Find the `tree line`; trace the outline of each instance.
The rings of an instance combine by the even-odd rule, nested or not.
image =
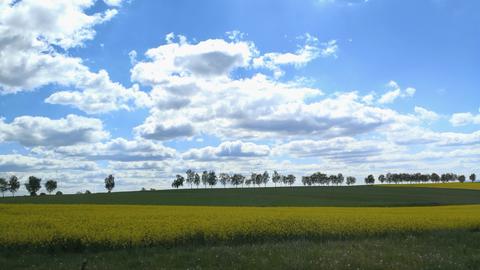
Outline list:
[[[2,193],[2,197],[4,197],[5,192],[10,192],[14,198],[16,191],[17,193],[21,186],[18,176],[12,175],[7,179],[0,176],[0,193]],[[42,186],[41,183],[42,179],[34,176],[29,176],[27,181],[24,185],[30,196],[37,196],[38,191],[40,190]],[[115,186],[114,175],[110,175],[104,179],[105,187],[109,194]],[[44,187],[49,194],[53,193],[57,188],[57,181],[50,179],[45,182]],[[56,195],[60,195],[64,194],[60,191],[57,191]],[[86,195],[91,193],[88,189],[85,193]],[[40,193],[40,195],[45,195],[45,193]]]
[[[295,183],[296,178],[293,174],[285,175],[281,175],[276,171],[270,176],[268,172],[258,173],[251,173],[249,177],[238,173],[233,174],[221,173],[217,176],[214,170],[204,171],[200,174],[190,169],[188,169],[185,176],[177,174],[171,185],[174,189],[189,184],[190,188],[202,186],[205,188],[214,186],[220,183],[224,188],[228,185],[235,187],[243,186],[266,186],[271,181],[276,186],[280,184],[291,186]],[[439,174],[434,173],[430,174],[412,173],[389,173],[385,175],[380,175],[377,180],[374,175],[368,175],[364,180],[367,185],[375,184],[376,182],[392,184],[407,183],[425,183],[429,182],[436,183],[442,182],[443,183],[458,181],[462,183],[466,181],[465,175],[459,175],[451,173]],[[319,172],[306,176],[302,176],[301,182],[305,186],[328,185],[352,185],[356,183],[357,179],[352,176],[345,177],[340,173],[336,175],[330,175]],[[473,172],[468,179],[473,182],[476,181],[476,176]]]

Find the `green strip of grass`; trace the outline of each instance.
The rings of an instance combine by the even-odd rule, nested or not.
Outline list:
[[[380,186],[329,187],[283,187],[279,188],[211,189],[189,189],[135,192],[123,192],[74,195],[22,197],[0,199],[0,203],[57,204],[130,204],[153,205],[193,205],[226,206],[354,206],[410,206],[480,204],[480,191],[464,189],[445,189],[422,187],[411,187],[399,185],[395,188]]]

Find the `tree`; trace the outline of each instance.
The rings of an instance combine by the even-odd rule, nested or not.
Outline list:
[[[463,175],[461,175],[458,177],[458,180],[460,183],[464,183],[466,179],[467,178]]]
[[[197,187],[198,188],[200,184],[201,180],[200,182],[200,177],[198,173],[195,173],[193,182]]]
[[[186,178],[186,183],[190,185],[190,189],[191,187],[192,189],[193,185],[195,178],[195,172],[193,170],[189,169],[186,172],[187,177]]]
[[[0,192],[2,193],[2,197],[4,197],[4,194],[7,190],[8,192],[9,186],[8,188],[8,183],[5,178],[0,178]]]
[[[255,183],[258,187],[259,186],[262,184],[262,180],[263,178],[262,174],[256,174]]]
[[[375,183],[375,179],[373,175],[368,175],[365,179],[365,183],[368,184],[373,184]]]
[[[386,179],[385,175],[381,174],[383,175],[380,175],[378,179],[380,182],[380,183],[384,183],[386,180]]]
[[[336,184],[338,185],[341,184],[339,185],[343,184],[345,179],[342,173],[339,173],[337,176],[336,180],[337,180]]]
[[[13,198],[14,196],[14,195],[18,190],[20,187],[20,182],[18,181],[18,177],[14,175],[13,175],[11,176],[10,176],[8,185],[9,189],[9,190],[12,194]]]
[[[36,196],[38,191],[41,187],[41,179],[34,176],[30,176],[28,179],[28,181],[25,185],[25,186],[27,190],[30,194],[32,196]]]
[[[245,177],[243,175],[239,174],[234,174],[231,179],[232,185],[234,185],[236,188],[238,185],[242,185],[243,186],[244,181]]]
[[[346,179],[346,183],[347,185],[351,185],[356,183],[356,178],[351,176],[348,176]]]
[[[295,183],[296,177],[294,175],[290,174],[286,177],[286,183],[290,186],[291,186]]]
[[[204,185],[205,189],[208,183],[209,175],[207,171],[203,171],[201,178],[202,184]]]
[[[216,175],[215,171],[210,171],[208,174],[208,184],[209,184],[211,188],[216,185],[218,180]]]
[[[430,176],[430,180],[433,182],[440,182],[440,176],[436,173],[432,173]]]
[[[246,182],[250,182],[251,185],[252,183],[254,188],[257,183],[257,175],[256,173],[252,173],[249,180],[248,178],[246,181]],[[248,184],[247,185],[248,187]]]
[[[115,186],[115,182],[114,177],[113,175],[109,175],[106,179],[105,177],[104,183],[105,181],[105,187],[107,190],[109,194],[113,189]]]
[[[230,182],[230,175],[226,173],[221,173],[219,176],[219,180],[220,182],[223,186],[225,189],[226,185]]]
[[[268,173],[269,172],[265,171],[262,176],[262,182],[264,185],[265,188],[266,186],[266,185],[269,181],[270,178]]]
[[[476,176],[474,173],[470,175],[469,179],[473,182],[477,181],[476,180]]]
[[[280,173],[279,175],[277,171],[274,171],[274,172],[272,176],[272,181],[275,185],[276,188],[277,183],[280,183],[281,182],[281,178]]]
[[[176,177],[177,178],[173,181],[172,186],[173,187],[178,189],[181,185],[182,187],[185,180],[183,176],[177,174]]]
[[[47,182],[46,180],[45,187],[46,189],[49,194],[54,191],[57,187],[57,182],[53,180],[48,180]]]

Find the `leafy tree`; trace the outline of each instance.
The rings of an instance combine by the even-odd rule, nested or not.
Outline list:
[[[240,185],[244,186],[243,185],[245,178],[243,175],[239,174],[234,174],[231,179],[232,185],[234,185],[236,188],[239,184]]]
[[[294,175],[290,174],[286,177],[286,183],[290,186],[291,186],[295,183],[296,177]]]
[[[245,183],[249,181],[251,185],[252,184],[254,185],[254,188],[257,183],[257,175],[256,173],[252,173],[249,180],[248,178]]]
[[[336,184],[339,185],[343,184],[343,183],[345,180],[344,176],[342,175],[344,174],[339,173],[337,176],[336,180]]]
[[[261,174],[256,174],[255,183],[258,187],[259,186],[262,184],[263,175]]]
[[[440,182],[440,176],[436,173],[432,173],[430,176],[430,180],[433,182]]]
[[[86,190],[84,194],[88,195],[92,193],[90,192],[92,191]]]
[[[280,183],[281,181],[281,175],[277,173],[279,172],[275,171],[274,172],[272,176],[272,181],[275,185],[276,188],[277,183]]]
[[[36,196],[38,191],[41,187],[41,179],[34,176],[30,176],[28,179],[28,181],[25,185],[25,186],[27,190],[30,194],[32,196]]]
[[[9,190],[12,194],[13,197],[20,187],[20,182],[18,181],[18,177],[14,175],[10,176],[8,185],[9,189]]]
[[[460,183],[464,183],[466,179],[467,178],[463,175],[461,175],[458,177],[458,180]]]
[[[218,180],[216,175],[215,171],[210,171],[208,174],[208,184],[209,184],[211,188],[216,185]]]
[[[267,171],[265,171],[262,176],[262,182],[264,185],[265,188],[266,186],[266,185],[269,181],[270,177]]]
[[[230,175],[226,173],[221,173],[219,176],[219,180],[220,182],[223,186],[225,189],[226,185],[230,182]]]
[[[4,193],[9,190],[8,183],[5,178],[0,178],[0,192],[2,193],[2,197],[4,197]]]
[[[195,173],[193,182],[197,187],[198,188],[200,184],[201,180],[200,182],[200,177],[198,173]]]
[[[56,195],[62,195],[64,194],[60,191],[58,191],[57,190]]]
[[[249,186],[253,183],[251,179],[251,178],[245,180],[245,184],[247,187],[251,187]]]
[[[346,183],[347,185],[351,185],[356,183],[356,178],[351,176],[348,176],[346,179]]]
[[[178,189],[181,185],[182,187],[185,180],[183,176],[177,174],[176,177],[177,178],[173,181],[172,186],[173,187]]]
[[[187,177],[186,178],[186,183],[190,185],[190,189],[191,187],[192,189],[193,185],[195,178],[195,172],[193,170],[189,169],[186,172]]]
[[[204,185],[205,189],[208,183],[209,176],[208,171],[203,171],[201,178],[202,184]]]
[[[375,179],[373,175],[368,175],[365,179],[365,183],[368,184],[373,184],[375,183]]]
[[[469,179],[473,182],[477,181],[476,180],[476,176],[474,173],[470,175]]]
[[[53,180],[48,180],[47,182],[46,180],[45,187],[46,189],[49,194],[54,191],[57,187],[57,182]]]
[[[104,183],[105,181],[105,187],[107,190],[109,194],[113,189],[115,186],[115,180],[113,175],[109,175],[109,176],[105,178]]]
[[[384,183],[386,180],[386,179],[385,175],[381,174],[383,175],[380,175],[378,179],[380,182],[380,183]]]

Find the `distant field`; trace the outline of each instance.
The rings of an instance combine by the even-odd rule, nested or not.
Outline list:
[[[480,183],[474,183],[470,182],[462,183],[456,182],[454,183],[436,183],[414,184],[388,184],[380,185],[378,186],[387,187],[399,187],[403,188],[408,187],[415,187],[430,188],[434,188],[455,189],[463,189],[476,190],[480,190]]]
[[[279,188],[211,189],[186,189],[157,191],[100,193],[96,194],[82,195],[41,196],[33,197],[26,196],[22,197],[0,199],[0,203],[54,204],[124,204],[147,205],[191,205],[220,206],[304,206],[312,207],[317,206],[346,206],[350,207],[373,206],[419,206],[480,204],[480,190],[473,190],[478,184],[447,184],[443,185],[450,188],[435,188],[443,186],[435,184],[433,188],[426,185],[411,186],[407,185],[361,186],[341,187],[283,187]],[[470,189],[457,189],[456,185],[464,185]]]
[[[0,204],[0,246],[5,248],[18,247],[36,247],[51,249],[116,248],[156,245],[154,246],[215,243],[250,243],[263,240],[318,239],[337,239],[397,234],[418,233],[433,231],[463,230],[480,231],[480,205],[382,208],[368,207],[357,208],[341,207],[228,207],[171,206],[98,205],[24,205]]]

